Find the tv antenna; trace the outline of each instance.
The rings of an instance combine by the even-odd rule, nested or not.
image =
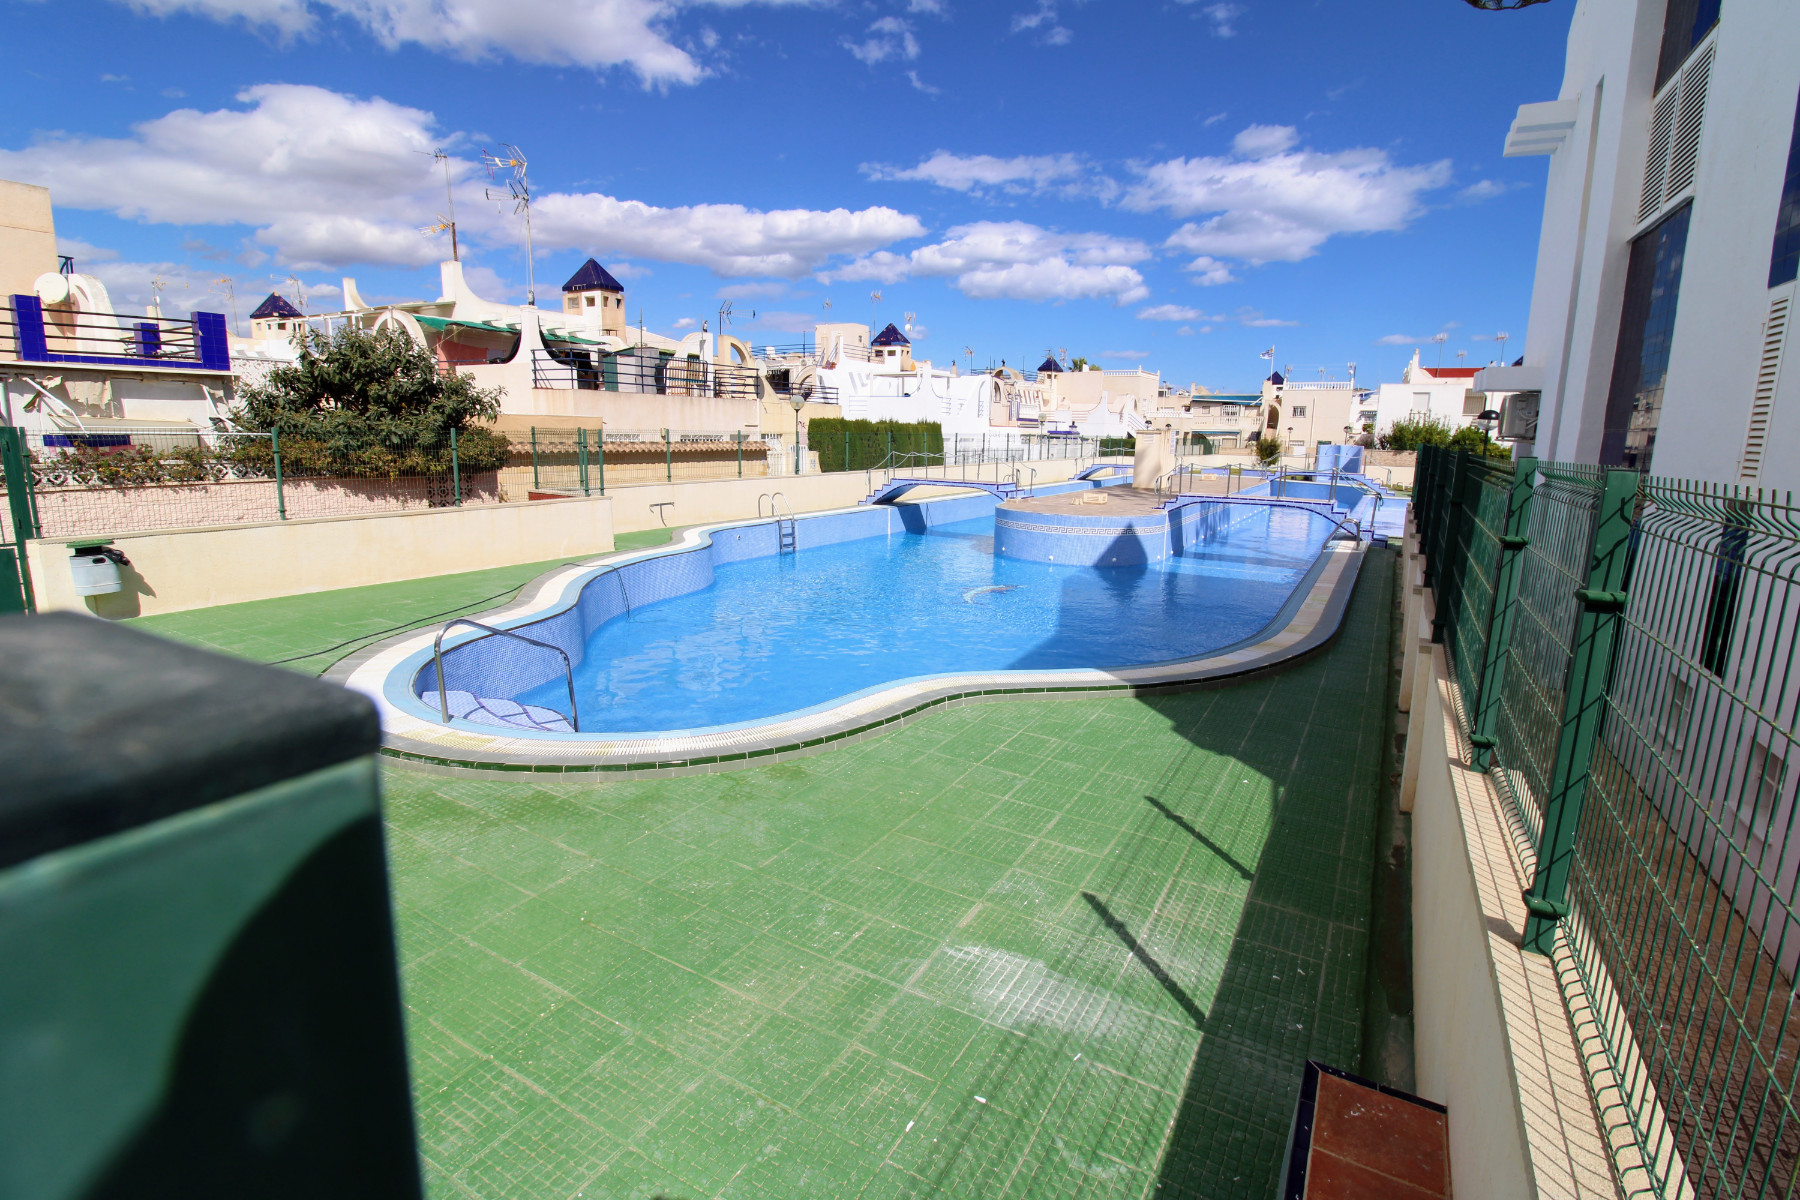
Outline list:
[[[871,331],[875,330],[878,306],[882,298],[881,292],[877,290],[870,293],[870,298],[872,306],[872,310]]]
[[[1438,345],[1437,367],[1441,368],[1443,345],[1447,340],[1448,336],[1447,332],[1441,332],[1434,334],[1431,340]]]
[[[531,197],[527,172],[528,164],[523,151],[513,144],[501,144],[501,154],[482,150],[481,157],[491,179],[499,179],[502,172],[508,172],[505,191],[490,187],[485,190],[486,198],[492,201],[503,202],[509,199],[513,201],[515,215],[523,215],[525,224],[528,283],[528,306],[535,307],[535,288],[531,220]]]
[[[232,329],[235,334],[239,331],[239,321],[235,298],[234,280],[231,276],[217,278],[213,282],[215,286],[223,285],[232,314]]]
[[[447,214],[440,214],[436,223],[419,229],[422,234],[429,236],[448,231],[451,239],[453,261],[460,261],[456,222],[454,216],[454,205],[449,168],[450,158],[441,148],[431,152],[431,156],[442,163],[444,173],[446,192]],[[417,151],[422,154],[427,152]]]
[[[914,324],[917,314],[909,311],[904,314],[904,331],[910,339],[913,332]]]
[[[1495,339],[1500,347],[1500,357],[1501,365],[1506,365],[1505,345],[1511,335],[1505,331],[1501,331],[1495,334]]]

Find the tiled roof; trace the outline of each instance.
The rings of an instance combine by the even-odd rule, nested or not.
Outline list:
[[[272,318],[301,318],[305,315],[289,301],[273,292],[250,314],[252,320]]]
[[[1268,382],[1278,387],[1283,386],[1286,381],[1280,372],[1273,372],[1268,378]]]
[[[625,289],[607,270],[590,257],[562,287],[564,293],[598,290],[622,293]]]
[[[1479,368],[1462,368],[1420,368],[1424,371],[1435,378],[1456,379],[1472,379]]]
[[[1057,373],[1064,373],[1064,368],[1057,362],[1053,356],[1047,356],[1045,360],[1036,370],[1040,373],[1050,372]]]
[[[871,346],[905,346],[910,345],[910,341],[893,323],[889,323],[871,342]]]

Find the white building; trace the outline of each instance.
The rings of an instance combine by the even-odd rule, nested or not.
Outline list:
[[[1488,397],[1473,386],[1479,368],[1425,368],[1420,362],[1419,353],[1416,349],[1403,373],[1401,382],[1380,384],[1375,395],[1375,435],[1386,434],[1397,421],[1435,420],[1454,429],[1470,425],[1478,414],[1489,407]]]
[[[1787,488],[1800,483],[1800,370],[1784,369],[1800,239],[1800,144],[1795,102],[1800,90],[1800,19],[1791,0],[1579,0],[1570,35],[1559,97],[1521,107],[1506,142],[1506,154],[1549,156],[1545,206],[1523,366],[1481,374],[1478,388],[1540,391],[1533,450],[1542,457],[1648,468],[1657,474]]]

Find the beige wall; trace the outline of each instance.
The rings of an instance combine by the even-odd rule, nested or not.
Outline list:
[[[41,274],[58,270],[50,191],[44,187],[0,180],[0,297],[32,293],[34,280]]]
[[[526,404],[509,403],[498,424],[504,429],[522,429],[532,425],[534,417],[546,417],[544,424],[568,428],[601,424],[622,431],[655,431],[666,427],[675,432],[729,432],[741,430],[750,436],[758,433],[758,405],[757,400],[648,394],[579,389],[531,389]],[[793,411],[783,403],[790,425]],[[837,406],[829,406],[835,416]]]
[[[1445,763],[1449,752],[1438,688],[1431,686],[1423,726],[1425,738],[1412,822],[1414,1007],[1417,1084],[1420,1095],[1448,1106],[1453,1188],[1458,1200],[1502,1200],[1533,1195],[1518,1109],[1516,1084],[1489,945],[1489,932],[1477,890],[1458,804]]]
[[[861,470],[839,473],[655,484],[608,489],[608,496],[614,501],[613,516],[615,530],[621,533],[660,527],[690,525],[757,517],[759,497],[779,490],[796,513],[852,506],[866,498],[870,490],[870,474]],[[1022,464],[1037,469],[1037,483],[1065,481],[1086,463],[1075,460],[1049,460]],[[907,495],[911,500],[953,494],[953,489],[917,489]],[[654,505],[669,504],[659,511]]]
[[[36,540],[26,546],[39,611],[67,609],[116,618],[195,608],[608,552],[613,548],[612,499],[594,498],[440,509],[359,517],[323,518],[221,528],[116,535],[111,543],[130,559],[123,592],[91,599],[75,596],[68,565],[69,547],[65,540]]]
[[[870,492],[870,473],[860,472],[654,484],[609,489],[607,496],[117,535],[111,542],[131,560],[124,592],[90,599],[74,595],[68,564],[69,544],[66,538],[28,542],[27,552],[39,609],[89,611],[113,619],[609,552],[616,533],[757,517],[760,497],[779,490],[795,513],[856,505]],[[1033,462],[1039,484],[1065,480],[1084,464],[1074,459]],[[953,494],[954,489],[920,488],[911,499]]]

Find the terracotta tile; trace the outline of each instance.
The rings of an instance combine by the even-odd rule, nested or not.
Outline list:
[[[1319,1083],[1318,1113],[1314,1133],[1314,1146],[1435,1194],[1441,1194],[1447,1189],[1448,1173],[1444,1114],[1322,1073]]]
[[[1352,1162],[1321,1151],[1315,1146],[1310,1157],[1307,1174],[1306,1200],[1442,1200],[1443,1192],[1417,1188]]]

